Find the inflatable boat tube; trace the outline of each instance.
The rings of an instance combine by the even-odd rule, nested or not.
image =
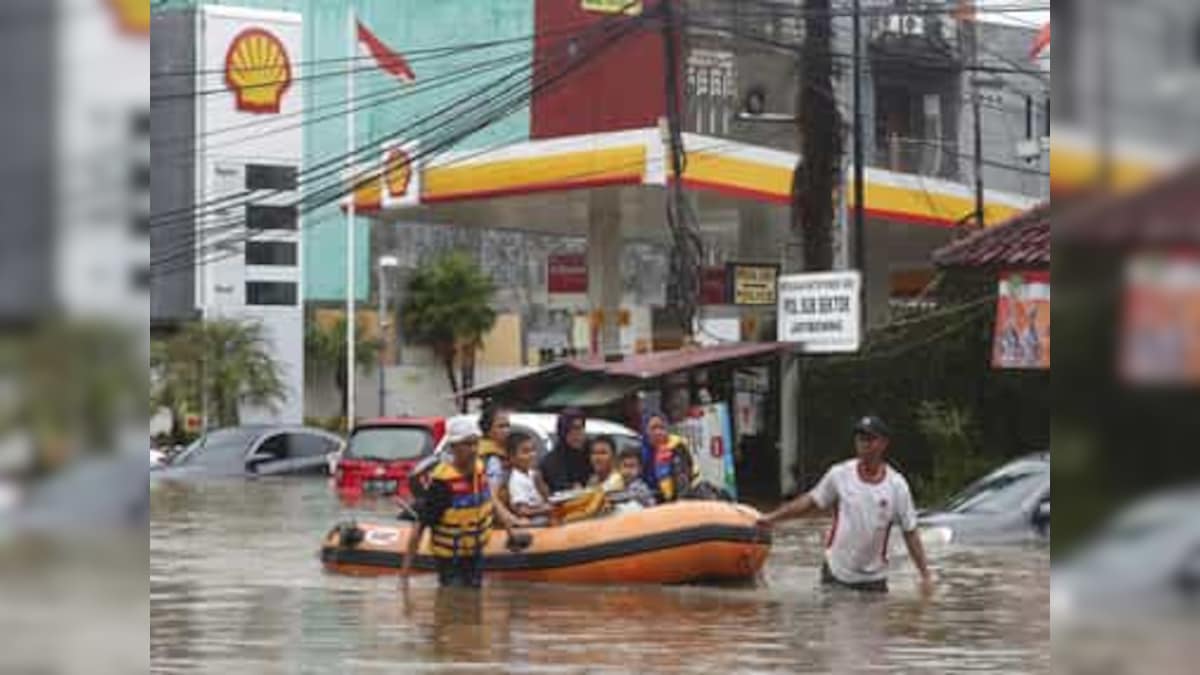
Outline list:
[[[552,527],[521,529],[531,538],[521,550],[510,550],[505,531],[495,531],[484,550],[482,565],[487,579],[567,583],[667,584],[753,580],[764,564],[771,543],[770,534],[754,526],[760,514],[748,506],[714,501],[681,501],[629,513],[605,516]],[[413,524],[409,522],[343,524],[332,529],[326,536],[320,554],[324,567],[331,572],[358,575],[398,574],[402,571],[404,553]],[[435,567],[426,531],[413,563],[413,573],[431,573]]]

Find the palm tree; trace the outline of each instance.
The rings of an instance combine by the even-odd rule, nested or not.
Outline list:
[[[152,398],[157,405],[168,407],[172,412],[174,429],[186,411],[205,409],[215,426],[233,426],[239,423],[240,405],[253,405],[276,410],[287,394],[282,375],[284,365],[276,360],[262,324],[225,319],[189,323],[177,334],[152,346],[151,361],[153,376]]]
[[[346,365],[346,343],[347,323],[344,316],[339,316],[333,322],[323,323],[311,316],[307,322],[305,333],[305,351],[306,377],[316,379],[332,371],[340,393],[341,405],[340,411],[345,411],[348,397],[348,375]],[[368,369],[376,364],[383,344],[378,340],[368,338],[364,321],[359,317],[356,324],[355,361],[359,371]]]
[[[473,380],[475,353],[484,336],[495,325],[496,313],[490,305],[495,289],[493,282],[467,254],[452,252],[420,267],[410,281],[402,312],[402,318],[405,334],[415,343],[429,346],[443,363],[451,389],[457,396],[460,409],[465,411],[465,401],[460,394]],[[461,379],[455,375],[455,360],[461,365]]]

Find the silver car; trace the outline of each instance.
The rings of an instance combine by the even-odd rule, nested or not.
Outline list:
[[[1050,457],[1048,453],[1039,453],[1017,459],[988,474],[956,495],[942,508],[920,514],[920,524],[933,539],[946,542],[976,544],[1003,544],[1045,542],[1050,538]]]
[[[298,426],[240,426],[211,431],[193,442],[188,448],[161,467],[152,467],[151,475],[157,478],[184,479],[196,477],[236,476],[260,476],[290,474],[328,474],[330,467],[344,443],[340,436],[320,429]]]

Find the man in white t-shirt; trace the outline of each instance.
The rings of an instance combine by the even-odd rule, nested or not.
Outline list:
[[[922,591],[928,592],[932,587],[932,579],[917,528],[916,511],[907,480],[886,462],[884,457],[890,442],[890,430],[879,417],[867,416],[858,421],[853,431],[857,457],[834,465],[813,489],[761,518],[759,524],[764,527],[817,510],[833,510],[833,521],[827,540],[822,576],[823,583],[870,591],[887,591],[888,539],[894,525],[900,529],[911,557],[921,576]]]

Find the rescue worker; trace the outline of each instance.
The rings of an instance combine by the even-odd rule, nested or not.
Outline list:
[[[643,451],[643,479],[655,491],[659,502],[669,502],[681,498],[700,482],[699,465],[684,439],[669,432],[666,416],[662,412],[652,411],[644,416],[642,433]]]
[[[888,538],[893,525],[900,529],[912,560],[920,575],[922,592],[929,593],[932,589],[932,578],[917,528],[917,516],[908,483],[902,475],[884,460],[892,432],[879,417],[867,416],[860,419],[853,428],[856,457],[834,465],[812,490],[760,518],[759,525],[768,528],[779,522],[819,510],[834,510],[834,518],[828,538],[821,574],[823,584],[864,591],[887,592]]]
[[[494,517],[499,517],[511,540],[516,535],[511,529],[517,522],[506,509],[496,509],[482,463],[478,456],[480,433],[477,424],[469,417],[459,416],[448,420],[446,432],[449,458],[440,462],[432,471],[430,485],[424,498],[417,506],[418,521],[410,536],[404,561],[403,577],[406,581],[424,529],[431,529],[430,547],[436,562],[439,583],[444,586],[480,587],[482,574],[482,551],[490,537]]]

